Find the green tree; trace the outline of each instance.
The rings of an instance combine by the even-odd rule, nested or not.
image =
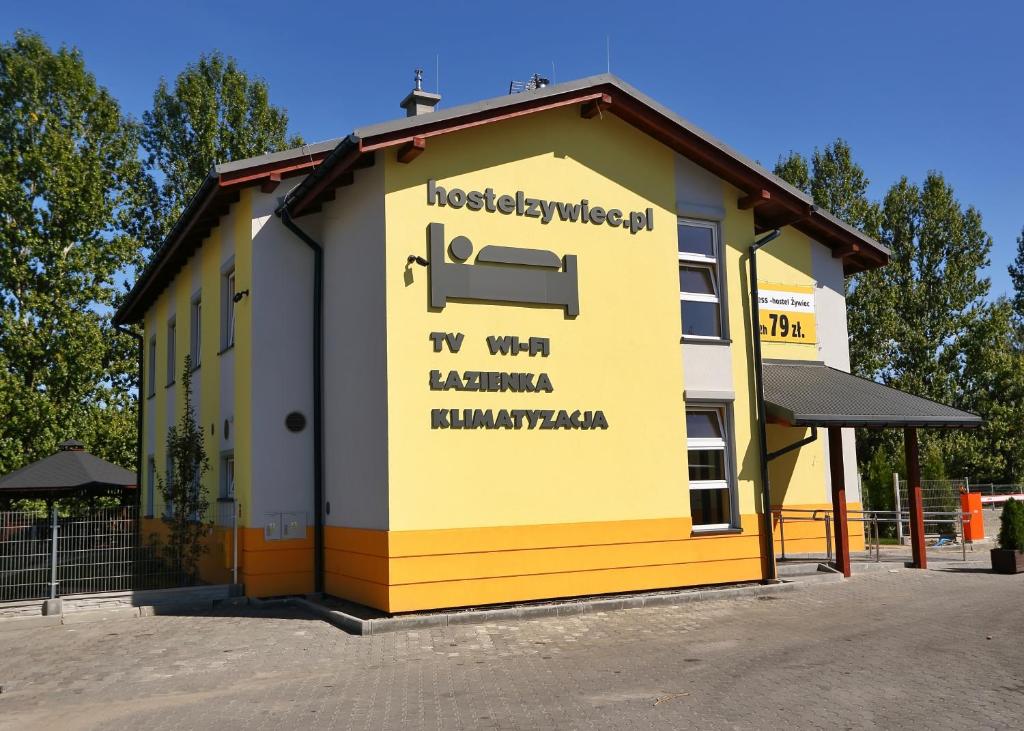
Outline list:
[[[238,65],[236,59],[214,52],[202,56],[178,75],[172,88],[162,78],[154,94],[152,109],[144,113],[142,143],[155,179],[151,221],[156,240],[167,231],[215,164],[277,151],[302,144],[301,137],[287,137],[288,117],[284,109],[270,104],[268,86],[262,79],[250,78]]]
[[[972,207],[962,208],[941,174],[931,171],[920,187],[904,178],[891,187],[884,200],[881,213],[880,238],[893,252],[889,265],[880,270],[879,285],[889,290],[899,316],[891,320],[893,347],[891,360],[879,375],[887,382],[910,392],[955,405],[964,402],[964,393],[958,384],[962,370],[963,350],[974,327],[979,326],[990,313],[985,301],[990,289],[990,281],[980,273],[988,264],[992,241],[983,228],[981,214]]]
[[[207,518],[210,502],[202,479],[209,467],[203,433],[197,423],[193,404],[191,380],[192,374],[191,357],[186,355],[178,388],[182,389],[184,400],[182,415],[179,423],[169,428],[166,437],[166,451],[170,464],[170,475],[157,477],[157,487],[167,508],[162,519],[168,530],[168,543],[163,547],[166,560],[175,571],[191,583],[197,580],[199,560],[209,547],[202,541],[212,528],[212,524]]]
[[[1019,330],[1014,325],[1013,307],[1008,299],[1000,298],[986,306],[986,314],[971,331],[965,342],[962,372],[958,383],[964,395],[962,406],[985,417],[985,424],[975,432],[948,435],[949,454],[954,474],[969,475],[980,481],[1001,482],[1018,482],[1024,479],[1024,354],[1017,343]]]
[[[79,51],[65,47],[52,51],[37,34],[21,31],[0,47],[0,230],[0,475],[53,452],[62,438],[80,438],[93,452],[126,466],[133,466],[136,400],[130,391],[135,379],[135,342],[113,329],[109,316],[116,299],[115,278],[138,259],[138,242],[132,234],[144,178],[138,155],[139,128],[122,114],[116,101],[90,74]]]
[[[1017,249],[1014,261],[1008,268],[1014,292],[1012,300],[1012,307],[1018,323],[1024,323],[1024,229],[1023,227],[1021,233],[1016,240]]]
[[[811,195],[811,172],[806,158],[798,152],[791,151],[786,157],[780,156],[774,168],[774,173],[781,178],[806,194]]]

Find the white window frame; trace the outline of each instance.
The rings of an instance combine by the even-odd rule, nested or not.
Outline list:
[[[193,296],[191,301],[190,314],[190,348],[191,364],[193,371],[201,366],[201,351],[202,303],[201,290]]]
[[[173,463],[170,455],[168,453],[165,457],[165,484],[169,486],[173,483],[174,477]],[[168,501],[163,504],[163,515],[168,518],[174,517],[174,509],[173,502]]]
[[[724,308],[722,265],[722,256],[719,229],[719,224],[713,221],[685,218],[678,218],[677,223],[677,238],[678,236],[678,227],[686,226],[709,229],[712,234],[712,243],[714,255],[710,256],[678,251],[678,241],[677,246],[678,265],[680,268],[687,265],[704,269],[710,269],[714,294],[694,293],[680,291],[680,301],[712,303],[717,305],[719,321],[719,335],[693,335],[684,332],[685,324],[681,322],[682,337],[687,340],[720,341],[728,338]]]
[[[222,276],[222,290],[223,294],[222,305],[222,325],[221,330],[222,338],[221,347],[222,351],[231,348],[235,342],[235,306],[234,297],[236,293],[236,281],[235,268],[232,266],[225,270]]]
[[[156,392],[157,356],[157,334],[153,333],[149,338],[147,355],[148,359],[146,375],[147,378],[146,389],[147,396],[154,396]]]
[[[220,491],[221,498],[234,500],[235,494],[235,461],[233,452],[222,454],[222,473]]]
[[[146,492],[146,497],[145,512],[147,517],[155,517],[155,500],[156,490],[155,486],[156,472],[155,458],[152,454],[147,457]]]
[[[166,386],[169,387],[175,384],[176,362],[176,318],[172,316],[167,322],[166,331],[167,349],[166,353],[167,359],[167,379]]]
[[[732,461],[732,423],[728,405],[715,403],[700,403],[686,406],[685,412],[709,412],[715,414],[718,421],[722,438],[692,438],[687,434],[687,462],[689,466],[689,451],[694,450],[719,450],[723,451],[724,480],[688,480],[690,490],[727,490],[729,495],[729,522],[724,523],[692,525],[693,533],[710,532],[735,529],[737,525],[737,494]]]

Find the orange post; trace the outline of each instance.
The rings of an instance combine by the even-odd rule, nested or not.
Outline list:
[[[965,493],[960,496],[961,511],[970,516],[969,521],[967,515],[964,516],[963,537],[964,542],[974,542],[982,540],[985,536],[981,497],[979,493]]]

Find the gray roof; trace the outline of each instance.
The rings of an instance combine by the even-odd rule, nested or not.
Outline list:
[[[815,206],[812,198],[762,166],[709,134],[698,126],[651,98],[613,74],[606,73],[546,86],[516,94],[507,94],[453,107],[439,109],[427,114],[399,118],[357,128],[348,137],[336,139],[337,149],[322,164],[288,195],[288,199],[300,196],[341,157],[341,151],[359,141],[397,132],[413,132],[422,127],[435,125],[482,113],[520,105],[526,101],[538,100],[607,85],[618,89],[739,163],[757,175],[768,179],[812,208],[815,215],[842,229],[885,256],[890,254],[889,249],[863,232],[840,220],[830,213]],[[231,166],[252,166],[254,161],[239,161]],[[294,156],[296,150],[286,151]]]
[[[257,167],[271,163],[289,161],[307,155],[313,155],[332,150],[345,138],[336,138],[328,140],[304,145],[258,156],[219,163],[214,166],[212,173],[218,175]]]
[[[983,420],[977,415],[895,389],[827,366],[817,361],[790,361],[765,359],[763,371],[766,406],[769,415],[796,426],[849,427],[948,427],[968,428],[980,426]]]
[[[81,449],[64,449],[52,455],[24,467],[0,478],[0,495],[28,491],[68,491],[87,488],[105,489],[136,486],[137,480],[136,473],[106,461]]]
[[[435,111],[429,114],[406,117],[358,128],[354,132],[355,136],[362,139],[436,123],[459,118],[485,111],[495,110],[519,104],[528,99],[540,99],[557,96],[574,91],[580,91],[603,85],[614,86],[685,129],[689,132],[760,174],[769,178],[792,194],[813,205],[813,199],[800,190],[747,157],[709,134],[698,126],[643,93],[614,74],[606,73],[542,87],[514,94],[508,94]],[[851,229],[862,236],[861,232]]]

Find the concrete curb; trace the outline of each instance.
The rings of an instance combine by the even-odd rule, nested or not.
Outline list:
[[[8,603],[7,609],[19,610],[19,614],[0,615],[0,631],[29,627],[38,627],[173,614],[211,609],[223,602],[235,602],[242,592],[242,585],[205,585],[175,589],[148,590],[75,595],[52,599]]]
[[[803,582],[781,582],[783,583],[631,595],[579,600],[570,600],[491,609],[480,609],[401,616],[363,619],[303,598],[287,598],[266,600],[250,599],[249,603],[255,607],[289,606],[301,609],[351,634],[363,636],[428,628],[481,624],[498,621],[513,621],[565,616],[573,616],[646,607],[673,606],[702,601],[736,599],[750,597],[774,596],[798,590]]]

